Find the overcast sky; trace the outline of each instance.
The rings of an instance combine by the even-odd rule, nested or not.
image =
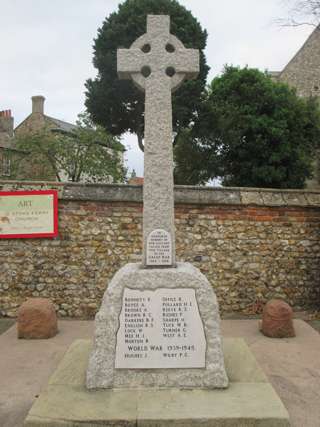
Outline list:
[[[92,48],[93,40],[105,17],[118,8],[119,0],[0,0],[0,110],[11,109],[17,126],[31,111],[31,95],[42,95],[46,96],[45,113],[53,117],[74,123],[78,114],[84,110],[84,83],[87,78],[95,76],[96,72],[92,65]],[[206,54],[208,63],[211,68],[209,79],[220,73],[224,64],[255,67],[264,70],[278,71],[282,69],[301,46],[312,30],[312,27],[282,28],[275,24],[275,19],[288,17],[288,11],[285,0],[180,0],[181,4],[191,11],[208,33]],[[134,137],[126,137],[122,140],[127,147],[127,165],[141,176],[143,172],[143,157],[136,144]]]

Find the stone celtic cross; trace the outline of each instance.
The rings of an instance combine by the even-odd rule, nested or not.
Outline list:
[[[164,266],[171,267],[175,266],[174,198],[173,187],[172,118],[172,106],[171,93],[180,86],[184,79],[196,77],[199,71],[199,51],[194,49],[186,49],[182,43],[170,33],[170,17],[162,15],[147,15],[147,32],[136,40],[129,49],[119,49],[117,53],[117,65],[119,78],[126,79],[131,79],[140,90],[145,91],[144,185],[143,192],[143,266]]]

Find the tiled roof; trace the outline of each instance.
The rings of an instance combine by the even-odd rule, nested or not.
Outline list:
[[[76,125],[70,123],[54,118],[48,116],[44,116],[52,122],[57,126],[57,130],[60,130],[66,132],[70,132],[74,131],[77,127]]]
[[[143,185],[144,181],[144,178],[142,177],[134,177],[130,179],[129,182],[130,185]]]

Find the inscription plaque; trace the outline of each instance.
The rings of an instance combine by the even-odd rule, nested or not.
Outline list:
[[[147,257],[146,261],[147,265],[161,266],[168,265],[172,265],[172,248],[171,237],[169,233],[165,230],[161,229],[156,229],[151,232],[148,237],[147,242]]]
[[[191,288],[172,289],[160,288],[154,291],[142,291],[125,288],[123,294],[122,309],[120,315],[120,325],[117,336],[115,363],[115,368],[134,369],[205,368],[206,341],[203,326],[196,299],[195,290]]]

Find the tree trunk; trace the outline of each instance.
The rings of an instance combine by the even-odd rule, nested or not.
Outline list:
[[[138,144],[141,151],[144,152],[143,137],[141,133],[139,132],[137,132],[137,134]]]

